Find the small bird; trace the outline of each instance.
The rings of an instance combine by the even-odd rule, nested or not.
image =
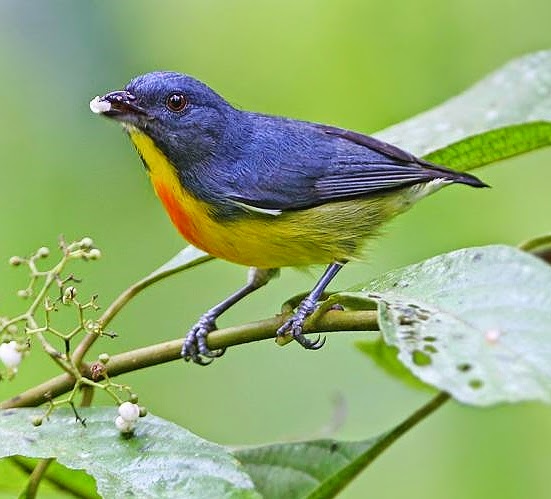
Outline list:
[[[460,183],[476,187],[487,187],[479,178],[430,163],[392,145],[363,134],[331,126],[245,111],[235,108],[205,84],[190,76],[173,72],[153,72],[133,78],[125,88],[93,99],[90,103],[91,110],[121,123],[139,154],[156,192],[177,229],[188,242],[213,256],[251,267],[246,285],[206,312],[188,332],[182,347],[182,358],[204,365],[223,354],[223,350],[211,351],[207,345],[207,334],[216,328],[215,320],[230,307],[277,275],[281,267],[327,264],[327,269],[309,294],[298,306],[293,316],[278,329],[277,336],[290,335],[306,349],[319,349],[325,340],[310,340],[303,335],[304,322],[314,311],[327,285],[347,262],[362,258],[366,241],[376,236],[384,223],[423,197],[448,184]]]

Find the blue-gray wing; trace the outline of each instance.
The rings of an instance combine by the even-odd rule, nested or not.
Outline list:
[[[241,192],[230,197],[233,201],[257,211],[276,212],[309,208],[332,202],[368,197],[438,179],[467,184],[476,187],[484,187],[484,183],[472,175],[457,172],[432,164],[396,147],[371,137],[347,130],[321,125],[310,125],[300,131],[309,134],[308,139],[298,143],[296,150],[275,150],[272,158],[263,163],[272,162],[269,168],[264,166],[246,193]]]

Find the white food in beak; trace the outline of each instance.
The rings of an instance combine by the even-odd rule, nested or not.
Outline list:
[[[89,104],[90,108],[91,111],[96,114],[101,114],[110,110],[111,110],[111,103],[107,101],[103,100],[101,100],[99,96],[96,96],[95,98],[91,100]]]

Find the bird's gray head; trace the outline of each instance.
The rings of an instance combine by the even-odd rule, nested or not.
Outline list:
[[[91,103],[92,110],[120,122],[130,131],[137,129],[149,136],[173,163],[199,161],[212,154],[220,146],[229,122],[234,122],[238,112],[221,97],[205,84],[187,75],[171,72],[153,72],[136,77],[129,82],[125,89],[108,93],[102,97],[94,99]]]

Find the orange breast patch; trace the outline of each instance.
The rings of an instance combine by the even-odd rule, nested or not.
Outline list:
[[[186,204],[183,199],[179,199],[179,196],[168,186],[163,183],[154,183],[155,191],[162,202],[172,221],[182,236],[190,243],[198,248],[202,248],[200,233],[193,215],[192,210],[187,210]]]

